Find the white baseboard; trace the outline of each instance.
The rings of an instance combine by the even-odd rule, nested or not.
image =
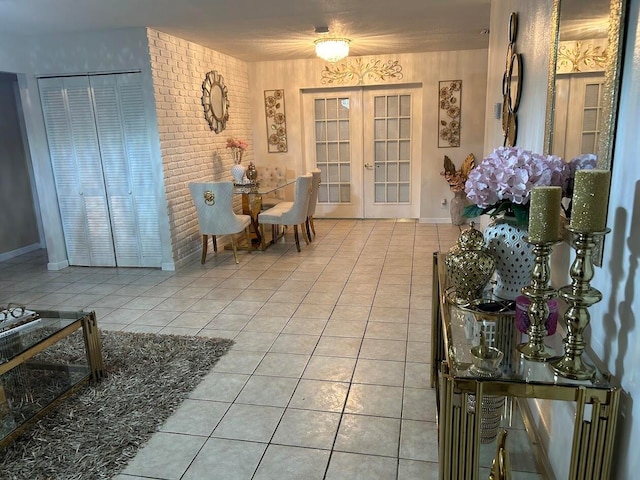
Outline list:
[[[0,261],[4,261],[36,250],[43,248],[42,244],[36,243],[38,244],[27,245],[29,246],[22,247],[18,249],[0,254]]]
[[[163,262],[161,267],[162,271],[175,271],[176,267],[175,263],[173,262]]]
[[[447,223],[451,224],[451,219],[450,217],[446,217],[444,218],[421,218],[419,219],[419,223],[443,224]]]
[[[47,265],[47,269],[52,271],[59,270],[69,267],[69,263],[67,259],[63,261],[59,262],[49,262]]]

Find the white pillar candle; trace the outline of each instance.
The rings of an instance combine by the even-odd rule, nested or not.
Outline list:
[[[588,170],[584,169],[576,171],[574,183],[574,191],[572,201],[570,227],[579,232],[600,232],[606,230],[606,220],[610,181],[610,170]]]
[[[561,187],[553,186],[547,186],[543,187],[534,187],[531,192],[529,220],[528,235],[529,241],[537,243],[554,242],[558,241],[560,237],[559,230],[562,192]]]

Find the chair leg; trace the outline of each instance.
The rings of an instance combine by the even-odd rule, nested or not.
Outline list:
[[[251,253],[253,248],[252,247],[252,243],[250,233],[250,227],[248,227],[244,229],[244,230],[248,245],[248,252]]]
[[[302,233],[302,234],[306,244],[308,245],[310,244],[310,240],[307,234],[305,222],[304,222],[300,225]]]
[[[235,262],[237,264],[239,264],[239,261],[237,253],[237,249],[235,239],[233,235],[231,237],[231,243],[232,245]]]
[[[314,225],[313,216],[310,216],[309,219],[310,226],[314,236],[316,235],[316,233]]]
[[[261,245],[261,249],[264,251],[266,249],[265,242],[264,228],[264,224],[260,224],[259,229],[260,229]]]
[[[207,251],[208,247],[208,236],[203,234],[202,237],[202,249],[201,264],[204,264],[206,260]]]
[[[308,216],[305,221],[305,226],[307,234],[307,236],[311,242],[312,239],[311,231],[310,226],[310,221]]]
[[[301,252],[300,244],[299,241],[298,226],[296,225],[294,225],[294,233],[295,241],[298,253],[299,252]]]
[[[217,242],[217,238],[214,234],[212,237],[212,240],[214,248],[214,252],[216,252],[218,251]]]

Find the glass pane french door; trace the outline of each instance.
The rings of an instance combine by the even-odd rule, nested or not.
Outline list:
[[[342,90],[341,91],[304,94],[303,101],[304,119],[314,119],[305,121],[305,145],[306,169],[319,168],[322,172],[316,212],[317,217],[350,218],[362,218],[362,147],[361,90]]]
[[[318,168],[323,172],[315,216],[341,218],[417,218],[419,214],[420,143],[419,138],[420,131],[419,98],[419,89],[384,89],[366,90],[361,88],[349,90],[335,90],[303,94],[306,169]]]
[[[419,218],[420,141],[420,109],[415,106],[421,103],[416,99],[421,92],[417,89],[394,89],[365,91],[363,104],[364,130],[364,217],[369,218]]]

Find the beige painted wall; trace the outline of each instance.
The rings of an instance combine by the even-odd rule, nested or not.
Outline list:
[[[422,163],[420,220],[434,222],[450,222],[448,207],[444,210],[440,203],[443,198],[450,199],[452,194],[440,173],[443,168],[443,157],[447,154],[458,166],[470,152],[482,159],[483,151],[487,70],[487,50],[464,51],[405,54],[389,57],[366,57],[362,59],[398,60],[403,69],[403,78],[385,83],[377,83],[366,81],[367,85],[422,84],[423,93],[422,116]],[[328,88],[321,83],[321,72],[326,63],[317,59],[249,63],[249,72],[254,150],[256,164],[282,163],[295,173],[304,173],[304,160],[301,100],[301,89]],[[463,84],[462,93],[461,148],[438,148],[438,81],[462,79]],[[267,153],[267,138],[264,108],[263,91],[273,89],[284,89],[288,136],[288,153]]]
[[[551,14],[554,0],[540,0],[535,2],[524,0],[493,0],[491,7],[490,37],[488,61],[488,70],[486,104],[485,153],[489,153],[495,148],[503,144],[501,121],[493,117],[495,103],[502,103],[502,80],[505,67],[508,42],[508,27],[510,12],[518,12],[518,31],[516,41],[516,52],[522,54],[523,73],[521,102],[517,113],[518,123],[518,137],[516,145],[533,151],[542,152],[544,137],[544,131],[551,35]]]

